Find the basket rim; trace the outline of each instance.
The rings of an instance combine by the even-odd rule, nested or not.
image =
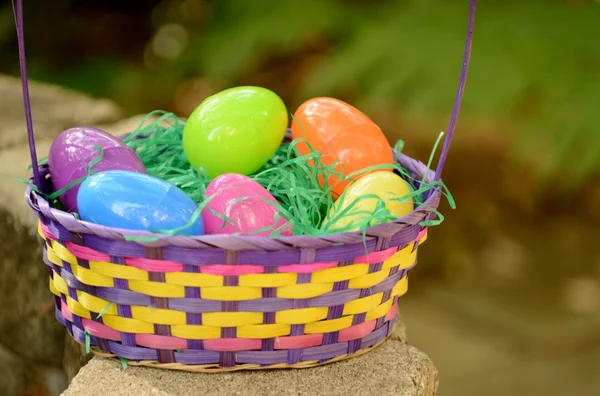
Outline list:
[[[26,202],[41,220],[46,219],[56,222],[72,233],[83,235],[96,235],[108,240],[113,240],[133,242],[149,247],[176,246],[198,248],[223,248],[226,244],[228,249],[235,250],[282,250],[287,248],[308,247],[316,248],[342,244],[362,242],[374,238],[390,238],[409,226],[415,226],[427,219],[434,218],[441,196],[441,190],[439,186],[432,189],[424,203],[415,209],[409,214],[392,222],[377,225],[367,228],[365,233],[358,231],[328,234],[320,236],[300,235],[272,237],[266,236],[217,234],[196,236],[157,234],[153,232],[113,228],[80,220],[67,212],[51,207],[46,199],[28,186],[25,193]],[[430,169],[423,163],[393,149],[395,161],[404,167],[410,172],[421,177],[427,174],[425,181],[429,183],[435,180],[436,172]],[[48,172],[47,164],[40,167],[42,171]],[[153,241],[142,241],[136,238],[148,238]]]

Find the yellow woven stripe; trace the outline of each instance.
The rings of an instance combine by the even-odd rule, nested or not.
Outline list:
[[[44,239],[45,239],[45,235],[43,234],[41,225],[41,221],[38,220],[37,225],[37,231],[38,235]]]
[[[416,257],[416,251],[411,252],[413,247],[412,244],[401,250],[396,253],[390,258],[383,262],[382,269],[389,269],[396,266],[399,266],[399,269],[403,269],[411,267],[415,263]]]
[[[100,298],[81,291],[77,291],[78,300],[80,304],[88,310],[92,312],[98,313],[105,309],[109,304],[109,302]],[[117,308],[115,304],[111,304],[109,308],[105,312],[104,314],[117,315]]]
[[[223,286],[223,276],[220,276],[208,274],[196,273],[175,272],[173,273],[165,273],[165,282],[171,284],[184,286],[199,287],[214,287]]]
[[[148,273],[142,270],[135,267],[104,262],[94,261],[89,261],[90,269],[98,274],[113,278],[116,278],[132,280],[148,280]]]
[[[54,281],[52,278],[49,278],[49,288],[51,293],[57,296],[60,296],[60,293],[55,286]]]
[[[239,286],[262,287],[260,288],[275,287],[280,287],[290,285],[295,285],[297,280],[297,274],[293,273],[278,273],[274,274],[253,274],[243,275],[239,276]]]
[[[56,290],[63,294],[68,295],[68,288],[66,283],[55,271],[54,278],[54,285]]]
[[[352,326],[353,316],[346,316],[340,318],[318,322],[306,324],[305,329],[305,334],[309,334],[322,333],[332,332],[342,330]]]
[[[237,337],[244,338],[248,338],[263,339],[289,335],[291,330],[291,326],[287,324],[264,324],[262,325],[242,326],[237,328]]]
[[[194,340],[203,339],[211,339],[220,338],[221,334],[221,328],[217,327],[202,325],[181,325],[177,326],[171,326],[171,334],[176,337],[188,339],[196,339]]]
[[[90,269],[85,268],[81,267],[76,263],[71,263],[71,267],[73,274],[78,280],[87,285],[93,286],[106,287],[114,287],[114,283],[113,278],[103,275],[97,273]]]
[[[319,296],[333,290],[333,283],[307,283],[305,284],[299,284],[279,287],[276,291],[276,295],[278,298],[299,299],[311,298]]]
[[[132,314],[132,318],[145,322],[156,324],[169,325],[182,325],[186,324],[186,316],[185,312],[175,311],[177,310],[163,309],[150,307],[132,306],[131,308]]]
[[[78,302],[68,296],[66,296],[67,305],[71,313],[84,318],[91,319],[91,315],[89,311]]]
[[[213,287],[203,288],[201,292],[203,299],[223,301],[241,301],[255,299],[260,299],[262,296],[262,291],[260,288],[256,288],[237,286],[226,286],[222,287]]]
[[[373,309],[367,312],[366,319],[365,318],[366,321],[379,318],[386,315],[389,311],[391,307],[393,304],[393,298],[390,298],[389,300]]]
[[[324,319],[327,317],[328,307],[319,307],[317,308],[306,308],[285,310],[277,312],[275,322],[279,324],[306,324],[319,321]]]
[[[401,296],[405,294],[407,292],[408,288],[408,276],[404,276],[395,286],[392,291],[392,296]]]
[[[212,313],[206,313],[202,315],[202,323],[208,326],[225,327],[236,327],[240,326],[262,324],[263,320],[263,313],[259,312],[216,312]]]
[[[347,280],[355,278],[368,273],[369,268],[369,264],[357,264],[341,267],[337,267],[321,270],[314,272],[311,278],[311,282],[316,283],[335,282]]]
[[[344,315],[350,315],[354,314],[367,312],[377,307],[381,302],[383,298],[383,291],[370,296],[363,297],[345,304],[343,312]]]
[[[53,248],[57,256],[61,259],[72,264],[76,264],[77,262],[77,258],[64,246],[57,242],[53,242]]]
[[[358,289],[369,288],[375,286],[380,283],[388,277],[389,273],[389,269],[382,269],[382,270],[364,275],[349,281],[348,288],[353,289]]]
[[[419,245],[423,244],[427,239],[428,235],[428,230],[427,230],[424,235],[422,239],[420,240]]]
[[[47,254],[48,260],[52,263],[61,267],[63,266],[61,258],[57,255],[53,247],[49,247],[48,249],[47,247]],[[55,243],[54,243],[54,245],[59,245]]]
[[[154,326],[153,324],[134,319],[121,317],[112,315],[103,315],[102,318],[104,324],[109,327],[115,330],[123,332],[135,333],[142,334],[154,334]]]
[[[147,281],[133,280],[129,280],[129,289],[143,294],[156,297],[175,298],[183,298],[185,295],[185,290],[183,286],[175,285],[171,285],[166,283],[160,282]]]

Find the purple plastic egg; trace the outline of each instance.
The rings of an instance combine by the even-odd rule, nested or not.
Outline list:
[[[71,183],[86,176],[88,164],[99,155],[96,145],[103,149],[103,158],[91,168],[100,172],[110,170],[119,170],[146,173],[145,167],[136,153],[117,138],[99,129],[88,127],[75,127],[66,130],[56,137],[51,146],[49,153],[48,162],[51,178],[56,191],[61,190]],[[74,186],[61,195],[60,199],[68,211],[77,211],[77,196],[80,184]]]

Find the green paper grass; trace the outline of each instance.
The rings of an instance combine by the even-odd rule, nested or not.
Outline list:
[[[328,216],[335,201],[331,193],[333,187],[326,184],[322,187],[318,180],[329,180],[332,176],[340,181],[350,180],[364,173],[380,169],[392,169],[402,176],[414,188],[411,193],[403,197],[393,198],[401,201],[412,197],[416,206],[423,203],[424,193],[438,187],[447,198],[451,207],[455,207],[453,198],[444,184],[440,182],[421,184],[421,180],[415,180],[404,168],[397,164],[373,166],[345,176],[337,163],[328,165],[323,162],[321,153],[311,149],[309,154],[301,156],[295,148],[302,139],[298,139],[288,143],[282,143],[276,152],[263,167],[250,177],[267,189],[278,202],[270,202],[278,211],[274,220],[279,216],[286,218],[293,227],[295,235],[309,235],[316,236],[349,231],[364,230],[370,226],[396,220],[385,206],[385,202],[375,195],[362,196],[347,204],[342,210],[335,211]],[[160,178],[173,184],[183,190],[200,207],[187,225],[174,230],[152,230],[156,232],[169,235],[177,234],[195,221],[211,198],[204,195],[210,180],[203,168],[194,169],[187,160],[184,153],[182,139],[185,121],[170,112],[156,111],[149,114],[141,123],[137,129],[124,140],[140,157],[150,175]],[[358,222],[354,221],[344,229],[328,230],[328,224],[334,224],[340,217],[361,214]],[[354,209],[357,203],[364,199],[378,199],[374,212],[362,213]],[[286,228],[275,229],[271,228],[257,230],[251,234],[267,231],[274,237],[279,236]],[[444,219],[437,211],[438,219],[425,222],[422,225],[437,225]],[[429,159],[429,169],[443,133],[438,138]],[[150,241],[157,238],[130,237],[127,239]],[[401,150],[405,142],[399,141],[395,148]],[[230,220],[216,213],[223,221],[223,226]],[[248,197],[242,197],[231,202],[233,204]],[[343,194],[339,199],[345,199]]]

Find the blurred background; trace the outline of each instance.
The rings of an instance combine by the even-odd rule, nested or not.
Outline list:
[[[444,179],[457,202],[456,211],[443,204],[444,224],[431,230],[401,306],[410,342],[429,355],[440,372],[440,395],[596,395],[600,386],[600,275],[600,181],[600,2],[591,0],[489,1],[478,2],[471,64],[465,96]],[[357,106],[383,128],[392,144],[399,139],[405,140],[404,152],[425,162],[440,131],[446,130],[458,83],[468,16],[468,0],[103,0],[26,0],[24,8],[30,77],[115,102],[125,118],[163,108],[185,117],[207,96],[235,85],[260,85],[281,95],[291,113],[305,100],[318,95],[336,97]],[[11,3],[0,2],[0,73],[18,76],[18,61]]]

